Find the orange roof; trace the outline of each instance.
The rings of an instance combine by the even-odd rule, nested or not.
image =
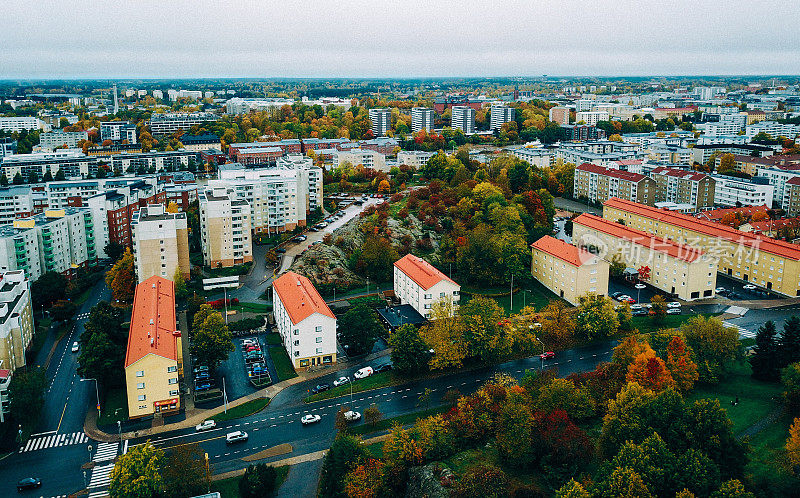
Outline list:
[[[173,282],[160,276],[152,276],[136,286],[125,363],[126,368],[149,354],[153,354],[177,361],[177,344],[176,337],[180,335],[176,327],[175,295]]]
[[[612,177],[632,182],[638,182],[646,179],[649,177],[637,173],[624,170],[620,170],[607,168],[591,163],[583,163],[576,167],[575,170],[585,171],[601,175]]]
[[[411,254],[407,255],[395,262],[394,266],[404,273],[416,283],[425,290],[429,289],[442,280],[446,280],[455,284],[455,282],[425,260]]]
[[[655,236],[643,231],[630,228],[624,225],[594,215],[583,213],[572,221],[577,224],[593,229],[670,256],[679,259],[689,262],[694,262],[704,253],[699,249],[670,240]]]
[[[612,198],[603,203],[606,206],[662,222],[671,224],[681,228],[698,232],[708,236],[716,237],[736,243],[752,247],[765,252],[800,262],[800,246],[786,242],[741,231],[728,226],[672,211],[667,211],[637,203],[616,198]]]
[[[724,216],[730,213],[740,213],[744,215],[753,215],[760,212],[766,213],[770,210],[765,204],[760,206],[746,206],[730,208],[721,208],[702,211],[695,216],[699,218],[704,218],[716,222],[721,221]]]
[[[336,318],[332,312],[308,278],[290,271],[282,275],[273,282],[273,287],[293,323],[297,324],[315,313],[319,313],[332,318]]]
[[[549,236],[543,236],[530,246],[544,252],[552,256],[562,260],[574,266],[580,266],[589,261],[593,256],[590,252],[572,245],[562,240]]]

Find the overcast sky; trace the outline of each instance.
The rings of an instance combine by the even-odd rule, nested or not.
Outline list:
[[[510,0],[506,1],[438,0],[306,0],[302,2],[275,0],[104,0],[4,0],[0,24],[0,78],[185,77],[381,77],[460,76],[770,74],[800,74],[800,2],[764,0],[594,0]]]

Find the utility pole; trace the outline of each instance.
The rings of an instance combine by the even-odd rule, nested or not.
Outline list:
[[[223,375],[223,388],[224,408],[224,412],[227,413],[228,400],[227,396],[226,389],[225,377]]]
[[[513,311],[513,273],[511,276],[510,301],[510,306],[509,313],[512,313]]]
[[[225,319],[225,323],[227,327],[228,321],[228,317],[227,298],[227,287],[224,287],[224,301]]]

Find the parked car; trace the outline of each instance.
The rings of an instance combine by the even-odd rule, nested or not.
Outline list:
[[[210,420],[206,420],[199,424],[195,427],[197,432],[201,432],[209,430],[216,428],[216,424],[214,420],[208,419]]]
[[[306,414],[301,418],[301,422],[303,425],[307,425],[315,423],[320,421],[321,419],[322,418],[318,415],[312,414]]]
[[[746,284],[741,287],[745,290],[751,291],[755,291],[757,288],[757,286],[753,284]]]
[[[680,314],[682,312],[680,308],[668,308],[666,311],[666,313],[671,315]]]
[[[645,316],[649,314],[648,310],[644,308],[639,308],[641,309],[632,310],[632,316]]]
[[[18,492],[29,489],[33,489],[40,488],[42,484],[41,480],[39,478],[29,477],[19,480],[17,486]]]
[[[544,360],[554,359],[555,357],[555,353],[551,351],[547,351],[549,352],[545,352],[540,355],[540,358]]]
[[[282,254],[286,252],[286,249],[282,248],[278,248],[274,250],[276,251],[274,252]]]
[[[329,390],[331,386],[327,383],[322,383],[315,386],[315,387],[311,389],[311,394],[315,394]]]
[[[367,366],[355,372],[354,377],[357,379],[362,379],[367,377],[373,374],[374,372],[373,368],[369,366]]]
[[[198,392],[209,390],[212,386],[213,385],[209,382],[203,382],[195,385],[195,391]]]
[[[715,289],[715,293],[723,296],[727,295],[729,293],[728,289],[727,289],[723,287],[718,287]]]
[[[610,294],[610,297],[614,298],[612,299],[616,299],[619,297],[623,295],[623,293],[618,291]]]
[[[79,351],[79,343],[76,341],[72,343],[71,351],[74,353]]]
[[[620,300],[629,304],[636,304],[636,300],[633,298],[629,296],[623,296],[625,297],[620,299]]]
[[[393,369],[393,364],[389,363],[378,366],[379,367],[375,368],[375,372],[377,373],[389,371]]]
[[[305,235],[299,235],[293,239],[293,241],[298,242],[302,242],[308,239],[307,238]]]
[[[230,444],[247,441],[249,437],[247,433],[243,431],[237,431],[226,434],[226,444]]]
[[[336,387],[346,384],[350,382],[350,378],[345,376],[339,378],[333,382],[333,386]]]
[[[361,419],[361,413],[360,413],[356,411],[350,410],[346,412],[345,411],[344,416],[345,420],[349,422],[353,422],[357,421]]]
[[[626,300],[627,299],[631,297],[625,294],[620,294],[614,299],[616,299],[621,302],[625,302]]]
[[[208,366],[200,365],[201,366],[197,366],[193,369],[193,373],[196,374],[200,372],[209,371],[209,370]]]
[[[673,301],[674,302],[671,302],[667,303],[667,308],[672,309],[680,309],[681,307],[681,303]]]
[[[210,377],[209,373],[206,371],[201,371],[203,372],[198,372],[195,376],[195,380],[202,380],[209,379]]]

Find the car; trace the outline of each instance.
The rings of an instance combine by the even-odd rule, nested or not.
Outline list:
[[[645,309],[645,307],[641,304],[634,304],[630,306],[631,312],[643,309]]]
[[[646,316],[650,313],[647,309],[643,308],[635,310],[632,310],[632,316]]]
[[[617,296],[614,298],[621,302],[624,302],[631,297],[625,294],[621,294]]]
[[[540,358],[543,360],[555,359],[555,353],[551,351],[541,353]]]
[[[214,420],[208,419],[210,420],[206,420],[199,424],[195,427],[196,431],[199,432],[210,430],[216,428],[216,423]]]
[[[681,304],[678,302],[672,301],[674,302],[668,302],[666,305],[668,309],[679,309],[681,308]]]
[[[315,387],[311,389],[311,394],[315,394],[329,390],[331,386],[327,383],[322,383],[315,386]]]
[[[623,296],[625,297],[620,299],[621,302],[625,302],[629,304],[636,304],[636,300],[634,298],[627,296]]]
[[[200,383],[195,386],[195,391],[198,392],[208,390],[212,387],[210,383]]]
[[[79,351],[79,343],[76,341],[72,343],[71,351],[74,353]]]
[[[286,249],[282,248],[278,248],[274,250],[276,251],[274,252],[282,254],[286,252]]]
[[[260,352],[261,350],[260,346],[256,345],[248,345],[250,346],[245,346],[245,352],[249,353],[256,352]]]
[[[360,413],[356,411],[350,410],[344,413],[344,417],[347,422],[353,422],[357,421],[361,419],[361,413]]]
[[[321,420],[321,416],[313,414],[306,414],[301,418],[301,422],[303,425],[307,425],[319,422]]]
[[[243,346],[247,347],[245,346],[257,345],[258,343],[256,340],[252,339],[243,339],[242,342]]]
[[[293,239],[293,241],[298,242],[303,242],[308,239],[307,238],[305,235],[299,235]]]
[[[193,371],[193,373],[198,374],[196,373],[202,372],[206,372],[209,370],[208,366],[200,365],[201,366],[196,366]]]
[[[666,311],[666,313],[672,315],[681,314],[681,312],[682,312],[680,308],[668,308]]]
[[[350,382],[350,378],[345,376],[339,378],[333,382],[333,386],[336,387],[346,384]]]
[[[612,299],[616,299],[619,297],[623,295],[623,293],[618,291],[610,294],[610,297],[614,298]]]
[[[718,287],[715,289],[715,293],[721,295],[725,296],[729,292],[726,288],[722,287]]]
[[[206,371],[201,371],[203,372],[198,372],[195,376],[195,380],[202,380],[209,379],[210,377],[209,373]]]
[[[753,291],[757,289],[757,286],[752,284],[746,284],[742,287],[744,290]]]
[[[28,489],[34,489],[39,488],[43,485],[39,478],[29,477],[20,480],[17,484],[17,488],[19,492]]]
[[[378,366],[379,367],[375,368],[375,372],[377,373],[389,371],[393,369],[393,364],[389,363]]]
[[[237,431],[226,434],[226,444],[231,444],[239,442],[244,442],[248,440],[249,436],[247,432],[241,431]]]
[[[317,245],[322,243],[322,241],[320,240],[318,240],[311,243],[312,246]]]
[[[367,377],[373,374],[374,372],[373,368],[369,366],[367,366],[355,372],[354,377],[357,379],[362,379]]]

